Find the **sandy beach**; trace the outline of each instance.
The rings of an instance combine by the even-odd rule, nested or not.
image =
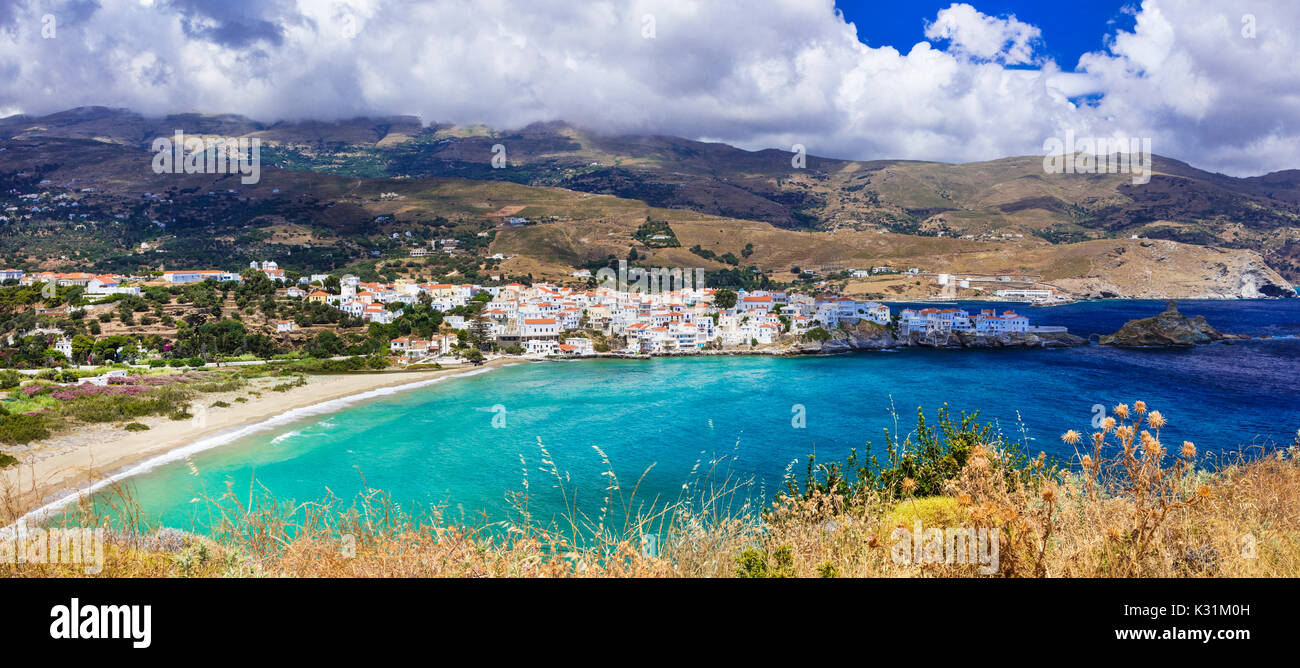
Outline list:
[[[83,488],[134,465],[204,439],[271,419],[293,410],[350,397],[374,390],[424,382],[476,370],[484,370],[520,362],[504,358],[490,361],[478,368],[468,364],[427,371],[394,371],[349,375],[305,375],[306,384],[283,392],[270,391],[269,387],[286,382],[284,376],[253,379],[247,387],[232,392],[203,394],[193,402],[201,407],[193,420],[172,421],[162,415],[137,420],[149,426],[148,431],[128,432],[119,424],[85,425],[12,453],[21,460],[19,464],[0,472],[0,493],[8,497],[8,505],[29,510]],[[218,401],[227,402],[229,407],[211,407]]]

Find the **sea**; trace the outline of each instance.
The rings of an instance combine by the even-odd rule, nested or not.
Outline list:
[[[662,506],[703,489],[731,487],[744,502],[764,503],[815,454],[818,461],[842,461],[852,451],[883,456],[887,430],[898,440],[910,437],[920,411],[932,422],[939,411],[975,413],[1005,439],[1068,464],[1075,453],[1059,436],[1070,428],[1086,434],[1117,404],[1144,401],[1169,421],[1160,438],[1168,445],[1192,440],[1209,461],[1291,446],[1300,427],[1300,300],[1180,301],[1184,315],[1203,315],[1220,330],[1256,339],[1176,349],[1122,349],[1092,345],[1067,349],[945,350],[915,349],[797,357],[748,356],[528,362],[393,394],[267,428],[158,465],[125,481],[150,524],[197,531],[209,530],[222,507],[260,507],[337,499],[346,505],[363,493],[380,493],[408,513],[438,512],[447,521],[483,526],[519,517],[523,492],[532,518],[542,524]],[[1047,307],[996,304],[1028,315],[1032,325],[1064,326],[1083,337],[1113,332],[1130,319],[1155,315],[1164,309],[1164,301],[1110,300]],[[989,308],[989,303],[955,303],[963,309]]]

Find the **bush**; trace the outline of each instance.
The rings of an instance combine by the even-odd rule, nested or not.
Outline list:
[[[942,494],[944,482],[956,477],[965,466],[975,447],[994,443],[1004,454],[1003,460],[993,466],[1009,479],[1022,473],[1027,462],[1020,444],[1001,440],[996,434],[992,424],[979,425],[978,414],[962,413],[959,419],[952,418],[946,406],[938,410],[937,428],[929,424],[923,412],[918,408],[916,429],[900,443],[886,429],[886,459],[881,463],[874,455],[859,461],[856,449],[851,452],[843,466],[837,463],[816,464],[813,457],[809,456],[804,484],[801,489],[797,476],[787,482],[784,494],[796,498],[808,498],[815,492],[822,494],[838,494],[848,498],[874,491],[890,499],[936,496]]]
[[[790,578],[797,577],[793,562],[793,551],[791,546],[784,544],[771,553],[764,550],[752,549],[746,550],[736,557],[738,565],[736,575],[741,578]]]
[[[4,453],[0,453],[0,469],[7,468],[15,465],[19,462],[17,459],[9,455]]]
[[[132,422],[125,425],[124,428],[127,431],[133,432],[137,432],[149,430],[148,426],[142,423],[136,422]]]
[[[51,433],[46,419],[41,416],[20,414],[6,416],[0,419],[0,442],[12,444],[23,444],[48,438]]]
[[[888,538],[895,528],[902,527],[912,532],[916,521],[920,521],[924,528],[938,528],[963,526],[969,519],[970,513],[959,504],[956,498],[947,496],[934,496],[915,499],[909,499],[898,502],[881,517],[880,525],[883,537]]]
[[[142,395],[93,395],[80,397],[65,404],[65,411],[78,420],[90,423],[118,422],[144,416],[183,412],[190,397],[190,391],[185,388],[177,386],[165,386]]]
[[[804,341],[826,341],[831,338],[830,334],[825,330],[819,327],[810,330],[803,334]]]
[[[0,372],[0,389],[8,390],[17,387],[21,384],[21,374],[11,369],[6,369]]]
[[[169,419],[175,421],[180,421],[190,419],[194,416],[186,410],[182,409],[178,409],[168,415]]]

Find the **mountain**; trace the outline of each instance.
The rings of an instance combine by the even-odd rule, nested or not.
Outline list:
[[[797,266],[846,267],[889,260],[939,271],[1016,270],[1066,281],[1079,295],[1136,294],[1154,284],[1111,279],[1135,268],[1144,248],[1165,249],[1142,261],[1158,274],[1173,256],[1199,259],[1173,263],[1194,274],[1169,281],[1175,297],[1196,296],[1194,284],[1207,284],[1206,294],[1226,296],[1284,291],[1286,279],[1300,283],[1300,171],[1291,170],[1245,179],[1210,173],[1157,156],[1150,184],[1134,187],[1128,174],[1045,175],[1040,156],[961,164],[890,160],[856,161],[806,156],[806,168],[793,168],[790,151],[754,150],[665,136],[604,136],[554,121],[505,132],[479,126],[427,125],[412,117],[261,123],[234,115],[186,114],[150,118],[126,110],[90,107],[45,116],[0,118],[0,179],[5,191],[37,187],[64,188],[81,200],[146,227],[114,237],[125,243],[166,236],[187,238],[182,251],[193,258],[293,254],[290,265],[329,258],[332,264],[392,253],[391,235],[477,234],[493,228],[493,251],[519,254],[504,267],[548,276],[630,252],[636,227],[648,217],[672,221],[680,236],[697,224],[731,231],[731,239],[684,238],[678,249],[638,249],[642,257],[700,263],[691,246],[739,257],[747,242],[754,245],[744,264],[777,275]],[[262,180],[252,187],[240,184],[237,175],[155,175],[149,167],[152,140],[176,132],[262,139]],[[59,256],[91,253],[102,264],[113,254],[101,230],[71,230],[97,240],[81,250],[30,224],[20,234],[37,253],[15,260],[56,264]],[[550,225],[500,229],[482,216],[494,207],[530,202],[527,217],[547,216]],[[108,263],[154,262],[136,249]],[[785,248],[762,248],[762,239],[778,240]],[[492,159],[504,150],[505,167],[494,168]],[[713,269],[733,271],[739,266],[722,263]],[[1135,252],[1117,260],[1118,248]]]

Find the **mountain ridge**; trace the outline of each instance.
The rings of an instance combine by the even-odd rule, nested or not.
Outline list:
[[[524,201],[564,201],[564,206],[534,208],[581,240],[585,229],[600,227],[600,213],[583,206],[610,207],[617,224],[603,231],[618,243],[536,241],[536,249],[524,242],[537,228],[499,230],[499,244],[524,257],[519,270],[552,274],[635,248],[628,226],[651,215],[709,225],[711,220],[800,249],[793,254],[765,248],[754,255],[759,271],[780,272],[792,265],[840,265],[848,261],[816,250],[838,238],[889,238],[891,246],[865,245],[884,257],[919,259],[892,249],[915,246],[909,236],[993,270],[1014,270],[1016,257],[1032,257],[1024,271],[1075,280],[1076,295],[1147,294],[1141,285],[1110,280],[1130,259],[1112,260],[1108,245],[1076,246],[1089,241],[1143,239],[1178,242],[1164,256],[1208,259],[1183,263],[1194,279],[1169,282],[1181,299],[1197,295],[1196,280],[1217,282],[1215,263],[1191,246],[1220,247],[1257,253],[1256,259],[1230,262],[1252,287],[1216,283],[1206,294],[1243,297],[1287,283],[1269,265],[1300,278],[1291,261],[1300,257],[1289,238],[1300,228],[1300,169],[1241,179],[1207,172],[1181,162],[1158,157],[1151,184],[1134,189],[1127,175],[1044,175],[1041,157],[1025,156],[962,164],[915,161],[853,161],[807,156],[807,169],[792,168],[791,153],[774,149],[749,151],[718,142],[702,142],[663,135],[598,136],[562,122],[536,123],[513,131],[438,123],[426,125],[413,116],[263,123],[228,114],[180,114],[152,119],[123,109],[83,108],[42,117],[19,116],[0,119],[0,170],[13,184],[46,181],[69,188],[96,187],[128,203],[150,193],[188,202],[172,206],[169,214],[202,210],[202,229],[232,239],[248,237],[238,229],[297,225],[327,234],[375,234],[385,227],[368,220],[385,214],[449,220],[458,232],[483,231],[486,207],[513,203],[508,199],[447,200],[414,194],[408,211],[354,195],[384,188],[400,194],[413,182],[419,191],[492,191],[492,184],[517,184],[526,190],[503,189]],[[263,187],[240,187],[236,176],[154,175],[146,169],[154,136],[171,136],[177,128],[197,135],[262,138]],[[641,248],[642,256],[679,263],[697,260],[686,245],[674,252]],[[720,256],[741,251],[705,234],[699,246]],[[256,205],[249,214],[209,193],[225,190]],[[495,146],[505,146],[506,169],[491,167]],[[1053,256],[1073,268],[1070,277],[1051,267]],[[165,205],[131,206],[156,218]],[[961,265],[936,258],[932,265],[962,271]],[[758,223],[798,234],[764,233]],[[1219,210],[1216,220],[1189,214]],[[268,196],[279,188],[296,200]],[[978,256],[1005,258],[996,263],[972,260]],[[1085,262],[1077,248],[1093,249]],[[347,253],[370,252],[362,243]],[[1143,263],[1163,262],[1156,254]],[[262,248],[263,254],[290,250]]]

